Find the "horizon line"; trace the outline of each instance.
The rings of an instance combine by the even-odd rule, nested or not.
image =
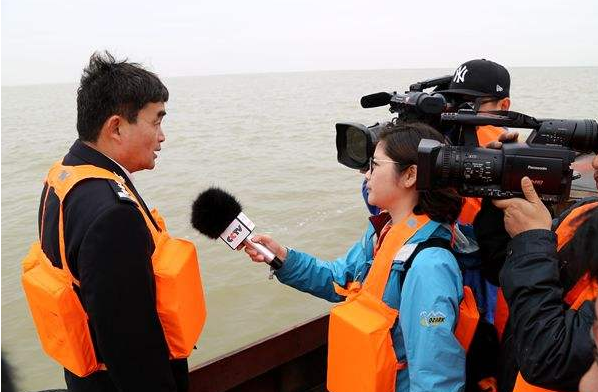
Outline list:
[[[445,69],[449,67],[411,67],[407,68],[389,68],[335,69],[307,70],[265,71],[246,71],[222,73],[210,73],[190,75],[163,76],[159,75],[160,79],[172,79],[183,78],[204,77],[235,76],[263,75],[268,74],[295,74],[306,73],[329,72],[355,72],[364,71],[368,72],[379,71],[398,71],[425,70],[434,70]],[[76,84],[76,81],[56,81],[54,82],[35,82],[16,84],[0,84],[0,87],[20,87],[43,86]],[[507,69],[534,68],[598,68],[598,65],[540,65],[526,65],[509,67]],[[150,69],[147,69],[152,72],[156,72]]]

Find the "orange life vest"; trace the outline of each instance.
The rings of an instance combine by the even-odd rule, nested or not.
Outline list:
[[[393,347],[390,330],[399,314],[397,310],[390,307],[382,301],[383,295],[395,255],[408,239],[430,220],[426,215],[411,215],[401,222],[392,226],[386,235],[376,254],[371,268],[362,287],[356,281],[349,285],[347,291],[335,286],[341,294],[347,295],[346,301],[334,307],[330,315],[328,350],[328,370],[327,389],[332,392],[346,392],[350,391],[369,392],[384,392],[395,391],[396,375],[398,370],[404,369],[408,364],[398,362]],[[464,287],[463,299],[460,305],[458,322],[454,333],[465,349],[469,347],[479,319],[479,315],[473,294],[468,287]]]
[[[577,310],[585,301],[594,300],[598,297],[598,284],[590,279],[589,275],[585,274],[564,297],[564,302],[572,309]],[[576,230],[580,223],[577,218],[587,211],[598,207],[598,202],[583,204],[572,210],[559,225],[556,230],[557,238],[557,250],[561,250],[572,238]],[[521,374],[522,373],[518,373],[513,392],[555,392],[552,390],[532,385],[526,382]]]
[[[81,181],[92,178],[97,178],[117,181],[124,193],[136,202],[150,232],[155,245],[152,262],[156,287],[156,306],[171,358],[185,358],[189,356],[199,337],[205,321],[206,311],[197,255],[194,245],[189,241],[169,236],[161,216],[154,210],[150,213],[161,230],[157,230],[147,214],[121,177],[104,169],[89,165],[64,166],[59,161],[50,170],[46,180],[48,189],[53,188],[60,201],[58,227],[60,256],[63,269],[55,267],[43,252],[40,241],[36,241],[23,261],[22,283],[34,322],[43,348],[47,354],[80,378],[106,367],[97,361],[89,329],[87,315],[74,289],[74,285],[80,286],[70,270],[66,259],[63,212],[63,203],[70,190]],[[43,241],[43,231],[40,236]]]

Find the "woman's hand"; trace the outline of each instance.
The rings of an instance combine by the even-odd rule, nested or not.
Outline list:
[[[521,178],[521,187],[526,199],[515,198],[500,200],[492,200],[495,206],[504,210],[504,217],[505,227],[510,236],[513,237],[525,231],[537,229],[551,230],[552,219],[550,213],[537,194],[534,188],[532,181],[527,177]]]
[[[253,236],[251,240],[253,242],[262,244],[275,254],[283,263],[286,258],[287,254],[287,249],[276,242],[270,236],[266,235],[258,235]],[[244,249],[245,251],[254,262],[266,262],[264,256],[249,246],[245,246]]]

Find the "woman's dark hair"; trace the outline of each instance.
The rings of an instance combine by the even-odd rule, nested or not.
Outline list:
[[[131,63],[126,60],[118,61],[108,52],[92,54],[88,65],[83,71],[77,94],[77,131],[81,140],[93,142],[97,141],[102,125],[109,117],[116,114],[123,116],[131,123],[136,123],[138,112],[148,103],[166,102],[170,96],[167,89],[156,75],[144,69],[138,63]]]
[[[383,142],[385,154],[392,160],[399,163],[394,165],[398,173],[404,170],[410,165],[417,165],[417,152],[419,143],[421,139],[431,139],[439,141],[443,143],[447,142],[441,134],[429,125],[417,122],[409,123],[400,122],[395,124],[390,124],[387,128],[383,130],[380,136],[380,142]],[[419,215],[426,214],[433,220],[444,223],[452,223],[456,221],[462,209],[463,200],[454,189],[442,189],[441,190],[425,191],[419,191],[419,200],[418,204],[414,209],[414,213]]]

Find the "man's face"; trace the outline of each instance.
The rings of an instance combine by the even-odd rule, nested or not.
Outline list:
[[[149,102],[139,111],[136,123],[129,123],[125,118],[119,127],[119,132],[122,140],[119,163],[125,167],[130,173],[146,169],[153,169],[155,165],[155,160],[157,157],[157,151],[160,151],[162,142],[166,139],[161,127],[162,120],[165,114],[165,107],[163,102],[153,103]]]
[[[493,111],[508,110],[510,106],[510,99],[508,98],[498,99],[490,97],[488,98],[481,98],[481,103],[479,107],[479,111]]]

